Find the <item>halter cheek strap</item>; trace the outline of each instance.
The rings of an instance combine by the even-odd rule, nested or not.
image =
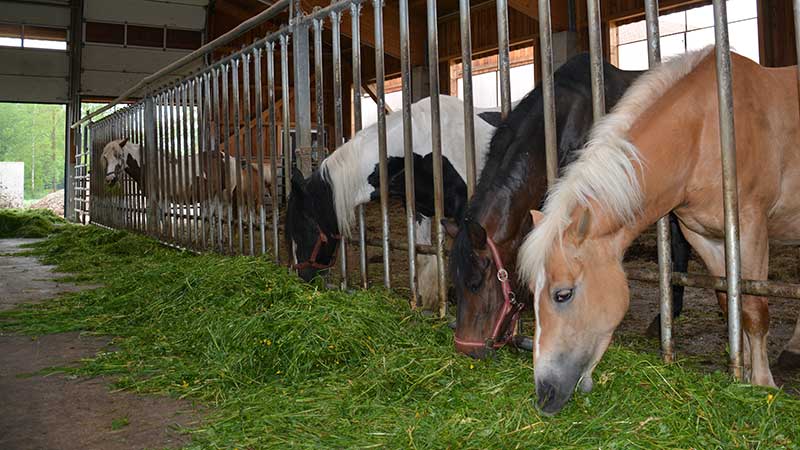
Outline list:
[[[328,244],[328,237],[318,225],[318,237],[311,254],[308,260],[294,265],[291,267],[295,270],[301,270],[309,268],[320,270],[328,269],[335,264],[336,248],[332,256],[329,263],[325,264],[317,262],[317,257],[323,245]],[[341,239],[340,235],[337,234],[330,236],[335,239]]]
[[[496,349],[500,348],[512,340],[514,331],[519,318],[520,313],[525,305],[521,302],[517,301],[509,280],[509,275],[504,266],[498,250],[491,238],[487,238],[487,244],[491,252],[493,261],[497,269],[496,278],[500,284],[503,295],[504,301],[502,308],[493,328],[490,338],[483,342],[464,340],[454,336],[455,342],[461,346],[474,347],[487,347]]]

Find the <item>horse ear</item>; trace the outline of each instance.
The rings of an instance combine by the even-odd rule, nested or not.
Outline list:
[[[442,226],[444,227],[445,231],[450,237],[454,239],[457,235],[459,231],[459,228],[455,220],[444,218],[441,221]]]
[[[304,178],[299,170],[295,167],[292,171],[292,177],[291,181],[292,187],[292,191],[300,193],[304,192]]]
[[[125,147],[128,142],[129,138],[124,138],[119,142],[119,146],[122,150]]]
[[[574,222],[570,227],[574,233],[575,242],[578,246],[585,240],[589,233],[591,226],[592,219],[590,210],[588,208],[584,208],[576,222]]]
[[[544,219],[544,215],[541,211],[537,210],[530,210],[530,214],[532,218],[534,227],[539,226],[539,224],[541,224]]]
[[[478,250],[482,250],[486,248],[487,235],[485,230],[479,223],[471,221],[466,221],[465,225],[467,226],[468,235],[472,244],[474,248]]]

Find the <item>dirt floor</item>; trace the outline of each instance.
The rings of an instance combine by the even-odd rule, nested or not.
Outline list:
[[[706,371],[726,371],[728,366],[727,345],[727,327],[713,292],[701,289],[686,289],[683,314],[674,324],[675,351],[678,358],[688,358]],[[645,331],[658,312],[658,287],[654,284],[631,281],[631,308],[616,334],[618,341],[627,343],[647,352],[660,353],[659,339],[645,337]],[[797,316],[800,311],[798,300],[770,298],[771,323],[769,341],[769,355],[776,381],[790,392],[800,395],[800,372],[782,372],[773,366],[781,350],[792,334]],[[800,249],[793,246],[772,245],[770,259],[770,279],[796,283],[800,283]],[[629,250],[625,260],[627,266],[657,270],[657,256],[655,232],[653,228],[639,238]],[[408,292],[408,262],[405,252],[395,251],[391,258],[392,286],[400,292]],[[406,243],[405,210],[401,201],[392,201],[390,208],[390,226],[393,242]],[[383,268],[380,248],[369,246],[369,278],[372,285],[383,285]],[[381,233],[380,205],[376,202],[367,206],[367,238],[378,239]],[[358,247],[352,244],[348,250],[349,279],[352,285],[360,279],[358,268]],[[693,254],[688,271],[696,273],[707,273],[701,261]],[[527,334],[531,334],[533,321],[529,310],[523,330]],[[338,266],[331,278],[332,283],[338,281]]]
[[[77,378],[57,373],[48,373],[47,368],[69,366],[100,351],[109,351],[107,338],[83,336],[76,332],[33,337],[29,336],[0,335],[0,408],[4,413],[0,415],[0,449],[94,449],[103,450],[181,447],[190,440],[177,429],[197,423],[201,414],[187,402],[159,397],[144,397],[129,393],[111,391],[111,378]],[[0,240],[0,309],[10,309],[21,303],[42,302],[59,294],[91,288],[60,282],[50,267],[39,265],[34,258],[13,256],[19,250],[18,245],[32,240]]]

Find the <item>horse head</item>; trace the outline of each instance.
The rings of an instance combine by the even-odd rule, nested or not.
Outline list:
[[[323,211],[328,211],[320,205],[327,193],[318,192],[317,183],[312,183],[311,179],[305,180],[300,172],[295,167],[291,181],[292,188],[287,207],[285,232],[287,244],[291,253],[293,268],[303,280],[308,282],[335,264],[335,256],[341,239],[334,217],[332,223],[322,219]],[[329,191],[326,197],[330,197]],[[318,173],[312,176],[319,176]]]
[[[514,274],[515,248],[519,243],[517,238],[506,239],[501,242],[494,242],[483,225],[472,219],[465,219],[459,227],[452,221],[445,222],[445,229],[454,240],[449,260],[449,271],[456,295],[456,326],[454,340],[457,351],[479,359],[492,355],[494,351],[509,342],[513,335],[516,323],[528,297],[525,291],[519,292]],[[532,222],[529,218],[521,224],[519,236],[523,236],[530,230]]]
[[[592,213],[587,207],[579,207],[572,213],[570,224],[561,231],[548,234],[547,229],[561,228],[559,224],[543,224],[545,217],[538,211],[532,212],[537,229],[525,242],[523,251],[527,256],[535,249],[535,262],[521,254],[520,261],[532,274],[529,279],[535,299],[536,331],[534,341],[534,357],[537,404],[542,412],[549,415],[559,412],[570,399],[577,384],[585,393],[592,389],[592,372],[611,342],[613,332],[623,319],[629,305],[629,290],[616,238],[604,232],[601,225],[593,226]],[[540,228],[546,229],[543,233],[537,233]],[[557,216],[552,222],[561,222]]]
[[[102,152],[101,157],[101,167],[103,171],[106,184],[110,186],[115,185],[122,172],[126,167],[126,159],[125,148],[128,143],[128,138],[118,140],[114,140],[107,143]]]

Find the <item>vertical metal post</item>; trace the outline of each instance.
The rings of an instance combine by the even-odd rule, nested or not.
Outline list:
[[[199,136],[198,141],[198,176],[200,180],[201,214],[201,244],[204,250],[213,247],[213,229],[212,220],[213,214],[210,208],[211,201],[210,197],[211,157],[211,152],[209,148],[209,126],[210,120],[209,109],[207,105],[207,99],[204,95],[204,88],[207,84],[208,80],[208,71],[201,76],[197,76],[195,84],[196,92],[195,94],[198,126],[197,124],[197,131]]]
[[[293,156],[290,141],[290,130],[291,126],[290,115],[290,104],[288,64],[288,46],[289,36],[285,35],[280,35],[281,57],[281,78],[283,135],[282,150],[284,166],[284,183],[285,195],[287,202],[291,191],[292,163]]]
[[[509,45],[508,8],[508,4],[507,0],[497,0],[496,4],[498,36],[498,65],[501,107],[502,118],[507,117],[511,110],[510,89],[510,68]]]
[[[333,73],[334,118],[334,142],[333,147],[337,149],[344,143],[343,129],[342,71],[341,46],[340,34],[341,16],[341,12],[336,11],[331,13],[330,17],[332,29],[332,51]],[[341,289],[346,289],[348,285],[347,274],[347,246],[344,238],[340,243],[339,258],[340,256]],[[346,230],[340,230],[340,233],[346,234]]]
[[[202,184],[199,170],[201,166],[200,162],[201,156],[199,152],[196,117],[195,96],[195,79],[186,80],[187,97],[187,101],[185,106],[188,118],[187,120],[188,140],[187,150],[189,157],[190,196],[192,215],[191,220],[193,231],[192,241],[195,248],[201,248],[201,240],[205,242],[204,235],[201,206],[202,203],[199,195]]]
[[[324,115],[324,79],[323,64],[322,39],[323,18],[318,18],[313,21],[314,37],[314,53],[315,75],[315,94],[316,116],[316,148],[317,158],[322,158],[324,153],[324,132],[325,128]],[[312,163],[314,158],[312,156]]]
[[[245,204],[247,211],[249,255],[255,255],[255,245],[254,241],[255,237],[254,227],[255,195],[257,189],[254,190],[253,173],[253,135],[251,102],[250,91],[250,56],[247,52],[242,55],[242,74],[244,117],[243,123],[244,129],[244,157],[242,164],[245,168],[241,176],[243,184],[240,189],[245,199]]]
[[[474,122],[474,105],[472,83],[472,57],[471,34],[471,13],[469,0],[459,0],[462,64],[463,97],[464,111],[465,155],[468,199],[472,197],[477,180]]]
[[[176,112],[174,98],[175,88],[173,85],[167,92],[167,114],[168,112],[167,141],[168,175],[170,182],[170,206],[169,210],[171,215],[172,227],[173,232],[171,238],[176,244],[180,237],[180,225],[176,210],[178,206],[177,187],[177,178],[178,174],[177,169],[178,164],[176,154],[176,132],[175,125],[176,119],[175,114]]]
[[[593,115],[595,122],[605,114],[605,103],[604,80],[602,46],[602,35],[599,0],[587,0],[587,7],[590,48],[590,58],[592,94]]]
[[[411,110],[412,99],[411,86],[410,42],[409,21],[408,0],[400,0],[399,4],[400,24],[400,38],[403,129],[405,190],[406,204],[406,218],[408,245],[409,283],[412,305],[420,306],[420,301],[417,290],[416,257],[416,221],[414,169],[413,136]],[[465,120],[465,134],[472,137],[472,153],[474,157],[474,139],[472,121],[468,127]],[[468,102],[465,96],[465,119],[467,107],[471,110],[471,96]],[[468,143],[466,150],[469,162],[470,147]],[[462,45],[464,31],[462,27]],[[474,159],[472,161],[474,171]],[[462,0],[462,7],[465,0]]]
[[[312,141],[311,134],[311,117],[310,76],[309,61],[310,57],[309,42],[309,27],[306,21],[301,21],[303,14],[302,9],[298,8],[294,11],[293,41],[292,46],[294,69],[294,82],[293,86],[295,105],[295,137],[297,157],[296,165],[306,178],[310,176],[312,171],[311,154]]]
[[[352,52],[351,57],[353,73],[353,111],[354,130],[357,134],[362,128],[361,83],[362,85],[361,68],[360,18],[362,6],[361,2],[354,2],[351,6],[351,36]],[[366,222],[364,205],[358,205],[357,211],[359,226],[359,265],[362,288],[366,289],[369,287],[367,254],[366,235]],[[346,250],[345,244],[343,239],[341,251],[344,254]]]
[[[224,171],[222,177],[225,181],[227,195],[223,196],[227,204],[227,238],[228,250],[230,254],[234,253],[233,240],[234,242],[233,223],[234,212],[233,209],[234,181],[230,173],[236,169],[231,170],[231,157],[236,154],[232,152],[231,135],[231,121],[230,116],[231,105],[229,101],[229,66],[224,64],[221,71],[222,83],[222,100],[220,105],[223,114],[222,121],[222,130],[221,143],[224,138],[224,150],[221,156],[223,162],[222,167]]]
[[[796,31],[800,29],[800,0],[793,0],[793,13],[795,29],[795,40],[797,61],[800,62],[800,32]],[[800,71],[798,71],[798,89],[800,93]]]
[[[233,123],[235,158],[235,176],[237,204],[238,234],[239,252],[240,256],[245,254],[244,243],[244,212],[245,204],[243,179],[242,174],[243,160],[243,156],[241,129],[242,128],[240,107],[241,109],[241,104],[239,82],[239,74],[240,62],[238,58],[232,60],[232,100],[231,107],[233,110]]]
[[[538,4],[539,10],[539,32],[542,67],[542,82],[541,86],[543,95],[546,160],[546,169],[548,186],[552,186],[558,176],[558,167],[556,109],[554,90],[552,35],[550,0],[539,0]]]
[[[376,84],[379,166],[379,180],[382,227],[382,239],[384,274],[384,284],[386,288],[391,288],[391,276],[390,267],[391,257],[389,219],[388,165],[386,133],[385,85],[383,27],[383,0],[373,0],[376,72]]]
[[[433,228],[435,232],[439,301],[439,313],[442,318],[446,313],[447,302],[444,249],[444,230],[441,222],[444,216],[443,199],[443,177],[439,91],[438,30],[436,0],[427,0],[428,57],[431,107],[431,134],[433,165],[434,203],[435,209]],[[501,3],[505,4],[505,0],[499,0],[498,5],[498,12]],[[510,103],[504,106],[510,109]],[[501,52],[503,44],[500,42]]]
[[[265,178],[264,169],[264,150],[263,116],[262,79],[262,51],[259,47],[253,50],[255,87],[256,129],[256,147],[258,168],[257,173],[258,179],[257,183],[258,187],[257,193],[258,199],[259,230],[260,244],[260,255],[266,254],[266,227],[265,195],[264,182]]]
[[[657,244],[659,267],[660,317],[662,358],[669,364],[674,360],[674,354],[672,336],[672,287],[671,280],[672,258],[670,244],[670,228],[669,219],[666,215],[657,222]],[[660,40],[658,17],[658,0],[645,0],[646,26],[649,68],[652,69],[661,63]]]
[[[226,207],[227,201],[226,197],[227,189],[225,183],[229,182],[229,177],[223,172],[227,167],[227,159],[226,155],[227,149],[224,145],[220,92],[220,79],[223,71],[213,69],[211,83],[207,83],[206,92],[210,102],[212,123],[210,135],[212,164],[211,168],[212,174],[211,178],[212,182],[211,186],[214,193],[215,205],[217,220],[217,246],[220,252],[224,252],[226,235],[225,228],[226,221],[225,216],[227,211]],[[230,223],[228,223],[228,231],[230,228]]]
[[[279,161],[277,151],[278,146],[277,142],[275,92],[274,49],[274,42],[267,42],[266,47],[267,69],[267,81],[269,128],[270,167],[272,180],[271,187],[272,217],[272,234],[274,258],[276,264],[280,264],[279,212],[278,171],[278,165]]]
[[[727,21],[726,4],[724,0],[713,0],[716,50],[716,65],[717,77],[723,182],[726,268],[730,357],[731,370],[736,381],[743,378],[742,362],[742,342],[741,297],[740,283],[741,278],[739,232],[737,176],[731,61]]]

